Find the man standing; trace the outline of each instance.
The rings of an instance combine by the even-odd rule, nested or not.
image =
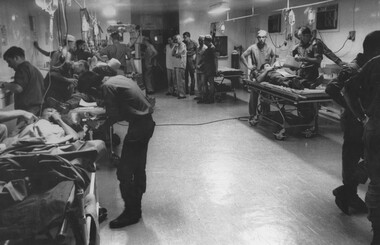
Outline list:
[[[130,48],[127,44],[121,43],[120,42],[120,34],[117,32],[115,32],[110,35],[113,44],[108,46],[103,49],[100,50],[99,54],[100,56],[105,55],[107,56],[109,60],[113,58],[118,59],[121,64],[119,73],[121,74],[133,72],[136,72],[136,69],[134,65],[134,61],[131,52]],[[131,72],[127,67],[127,58],[130,62],[132,67],[131,68]]]
[[[176,35],[175,37],[174,35],[174,40],[175,46],[172,54],[174,58],[173,63],[173,65],[175,73],[175,78],[177,85],[177,91],[178,99],[182,99],[186,98],[185,91],[185,72],[187,53],[186,46],[182,41],[182,39],[180,35]]]
[[[345,214],[348,214],[351,207],[357,212],[368,212],[364,202],[357,194],[357,190],[359,183],[364,183],[368,179],[362,165],[358,164],[363,155],[364,147],[362,139],[363,135],[363,127],[362,123],[358,121],[347,105],[342,94],[342,93],[346,80],[358,73],[359,69],[370,59],[379,54],[380,42],[375,38],[379,38],[373,33],[369,33],[363,41],[363,53],[359,53],[353,61],[345,66],[339,74],[337,79],[332,80],[326,87],[326,93],[330,95],[333,100],[344,108],[344,111],[341,117],[341,123],[344,133],[343,137],[342,156],[342,185],[333,190],[336,204]]]
[[[153,108],[146,98],[143,92],[139,87],[136,82],[129,78],[119,75],[111,77],[102,84],[102,77],[93,72],[87,72],[79,77],[78,88],[79,92],[88,93],[94,87],[101,90],[104,97],[105,105],[108,118],[105,125],[108,126],[120,121],[129,121],[128,131],[125,137],[123,144],[120,163],[117,167],[117,177],[120,183],[119,185],[121,193],[125,206],[124,211],[114,220],[109,223],[110,228],[120,228],[137,223],[141,217],[141,202],[143,194],[146,190],[146,163],[148,144],[155,127],[155,123],[152,118]]]
[[[368,210],[368,219],[371,221],[373,230],[373,239],[370,245],[375,245],[380,244],[380,142],[380,79],[380,56],[376,56],[365,64],[357,75],[347,81],[345,87],[345,96],[347,100],[347,104],[358,121],[362,123],[364,127],[363,142],[364,140],[364,157],[370,181],[365,199]],[[375,47],[374,53],[379,54],[380,50],[379,44],[380,42],[380,31],[375,31],[367,35],[366,39],[370,36]]]
[[[257,74],[263,64],[267,63],[273,65],[275,59],[275,55],[273,49],[266,44],[267,32],[264,30],[258,30],[257,36],[258,42],[252,45],[241,55],[241,59],[244,65],[249,69],[252,74],[256,74],[252,77],[257,77]],[[258,101],[259,94],[253,90],[251,91],[249,102],[249,112],[250,116],[249,123],[254,125],[258,120],[256,117]],[[250,57],[251,64],[247,61],[247,57]]]
[[[3,56],[4,60],[8,63],[9,67],[15,70],[14,81],[9,83],[5,82],[0,83],[1,88],[8,90],[14,93],[14,97],[15,103],[14,108],[17,110],[24,110],[32,113],[37,116],[40,111],[43,101],[44,88],[43,77],[40,71],[35,67],[27,61],[25,59],[25,51],[19,47],[13,46],[6,51]]]
[[[204,75],[204,81],[206,89],[205,90],[209,92],[205,96],[206,98],[201,99],[198,103],[205,103],[207,104],[214,103],[215,89],[214,81],[214,77],[216,76],[218,69],[218,62],[217,58],[216,49],[213,43],[212,44],[212,39],[211,35],[206,35],[204,39],[204,42],[207,48],[204,52],[203,60],[203,64],[200,65],[201,68]]]
[[[173,61],[174,57],[172,55],[174,47],[173,38],[171,37],[168,38],[168,43],[165,47],[166,63],[167,74],[168,86],[168,90],[166,94],[167,95],[173,95],[173,97],[176,93],[176,87],[175,76],[174,72]]]
[[[205,92],[206,94],[205,85],[205,80],[203,71],[201,65],[203,64],[204,54],[204,53],[207,48],[207,47],[204,43],[204,36],[200,35],[198,39],[199,44],[196,51],[196,70],[197,82],[198,96],[193,99],[200,101],[205,99]]]
[[[190,90],[190,95],[194,95],[195,81],[194,72],[195,72],[196,50],[197,52],[197,43],[191,39],[190,38],[190,33],[188,32],[184,32],[183,35],[184,42],[186,45],[187,52],[187,56],[185,72],[185,86],[186,94],[189,94],[189,74],[191,79]]]
[[[147,94],[153,94],[154,92],[154,88],[153,79],[152,75],[153,75],[154,58],[156,57],[158,53],[150,41],[151,40],[147,37],[143,37],[143,43],[146,47],[144,53],[144,68],[145,66],[144,73],[144,80],[147,92]]]

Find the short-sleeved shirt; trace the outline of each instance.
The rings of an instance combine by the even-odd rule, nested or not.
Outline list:
[[[323,47],[320,42],[313,42],[305,45],[302,45],[301,43],[297,45],[293,51],[293,56],[297,55],[301,57],[316,58],[317,58],[323,59]],[[319,68],[320,66],[321,65],[306,61],[301,63],[301,67],[298,71],[298,75],[302,78],[310,80],[316,79],[319,75]]]
[[[103,94],[104,96],[107,115],[111,118],[117,119],[117,121],[121,120],[132,121],[140,116],[144,116],[152,113],[153,111],[151,104],[149,103],[144,94],[135,81],[131,79],[120,75],[116,75],[118,76],[110,77],[102,86]]]
[[[173,61],[173,67],[176,68],[184,68],[186,67],[187,57],[187,51],[185,43],[181,42],[178,44],[174,46],[173,53],[174,58]],[[176,55],[180,55],[180,58],[177,58]]]
[[[186,46],[187,52],[187,56],[189,57],[193,57],[193,55],[197,53],[196,52],[198,46],[196,42],[190,39],[188,42],[184,42]]]
[[[260,69],[262,65],[266,63],[270,63],[271,59],[276,56],[275,55],[273,49],[266,44],[265,43],[262,49],[261,49],[256,45],[258,44],[254,44],[249,47],[248,48],[243,54],[244,57],[248,56],[251,57],[252,63],[252,64],[256,66],[256,69]]]
[[[155,56],[157,52],[152,44],[148,44],[144,53],[144,61],[145,67],[147,67],[149,68],[153,66],[153,59]]]
[[[170,46],[168,43],[165,48],[166,62],[166,68],[169,69],[174,69],[173,62],[174,58],[172,54],[173,53],[174,45],[171,47]]]
[[[198,64],[199,65],[203,63],[204,55],[204,53],[207,48],[207,46],[205,45],[201,46],[200,45],[197,49],[196,54],[196,58],[197,70],[196,68],[197,73],[203,73],[203,71],[202,70],[198,68]]]
[[[205,50],[204,53],[203,65],[201,69],[202,69],[203,73],[208,76],[215,76],[217,72],[218,67],[217,66],[217,58],[216,49],[214,45],[213,44]]]
[[[22,87],[23,91],[20,93],[14,95],[15,105],[15,109],[19,109],[28,111],[37,115],[40,107],[43,101],[44,87],[44,80],[41,72],[27,61],[26,61],[17,66],[15,71],[14,82],[15,83]]]
[[[121,65],[122,70],[123,68],[124,70],[127,65],[126,58],[127,55],[128,59],[132,58],[131,50],[130,49],[128,45],[123,43],[115,43],[113,44],[108,46],[103,49],[99,52],[101,56],[102,55],[107,55],[108,59],[114,58],[120,61]]]

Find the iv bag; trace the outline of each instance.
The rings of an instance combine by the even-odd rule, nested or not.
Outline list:
[[[289,23],[292,27],[295,23],[295,15],[293,11],[294,10],[290,10],[288,15],[289,21]]]

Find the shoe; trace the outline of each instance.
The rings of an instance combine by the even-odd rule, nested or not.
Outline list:
[[[344,185],[343,185],[333,190],[333,194],[335,197],[335,202],[338,207],[341,211],[347,215],[349,215],[349,201],[347,197],[346,190]]]
[[[60,113],[63,114],[67,114],[70,110],[70,105],[59,101],[55,99],[52,97],[48,97],[47,100],[47,105],[55,109]]]
[[[357,214],[358,213],[367,213],[368,211],[367,207],[364,201],[363,201],[357,194],[349,198],[349,206],[355,210]]]
[[[187,97],[185,96],[179,96],[176,98],[181,99],[183,99]]]
[[[141,217],[141,213],[132,215],[127,213],[126,209],[125,211],[124,209],[123,213],[109,223],[109,227],[112,229],[120,228],[124,227],[138,223]]]
[[[168,92],[164,95],[170,96],[171,95],[173,94],[169,92]]]
[[[194,100],[200,100],[202,98],[198,96],[196,96],[195,98],[194,96]]]

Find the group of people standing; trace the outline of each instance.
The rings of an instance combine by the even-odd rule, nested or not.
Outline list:
[[[168,43],[165,48],[168,85],[168,90],[166,95],[171,96],[169,95],[175,96],[179,99],[184,99],[188,95],[195,95],[195,73],[196,75],[197,88],[198,94],[194,99],[197,100],[199,104],[206,103],[214,103],[215,88],[214,85],[214,77],[216,76],[218,67],[216,50],[214,45],[212,42],[212,35],[200,35],[197,43],[189,37],[191,37],[190,32],[183,32],[183,40],[180,34],[168,38]],[[189,76],[190,78],[190,85],[189,82]]]
[[[355,59],[349,63],[344,62],[331,51],[309,28],[304,26],[299,28],[294,36],[301,41],[295,47],[292,54],[296,61],[300,62],[300,68],[295,72],[296,80],[285,82],[288,78],[283,78],[271,71],[275,70],[274,64],[275,58],[273,50],[265,43],[267,32],[261,29],[257,34],[258,42],[249,47],[241,56],[242,62],[250,70],[252,82],[261,82],[266,81],[283,86],[297,86],[297,89],[309,88],[313,89],[321,83],[319,70],[322,59],[324,55],[342,68],[337,78],[332,80],[326,87],[326,93],[344,109],[341,119],[344,134],[342,152],[342,176],[343,184],[333,190],[336,204],[341,211],[348,215],[352,213],[368,213],[368,219],[372,222],[373,238],[371,245],[380,244],[380,133],[380,77],[379,73],[380,67],[380,31],[375,31],[368,34],[363,41],[363,53],[359,53]],[[254,124],[257,117],[258,93],[252,90],[249,103],[250,123]],[[366,197],[364,202],[357,194],[359,183],[365,184],[368,178],[370,180]],[[297,108],[301,113],[308,108]]]

